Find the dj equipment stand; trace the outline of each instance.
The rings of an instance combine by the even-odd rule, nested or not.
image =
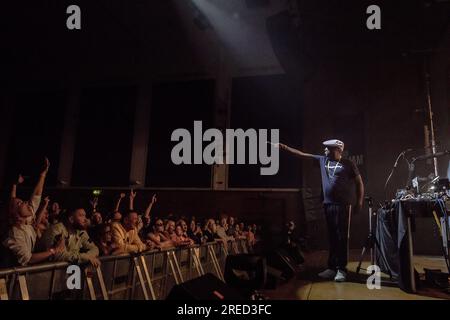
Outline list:
[[[371,251],[370,252],[370,261],[371,265],[376,265],[376,253],[375,246],[380,251],[380,245],[375,235],[373,225],[373,217],[376,217],[376,213],[373,213],[373,206],[372,197],[365,197],[365,199],[368,203],[369,223],[369,234],[362,249],[360,259],[358,265],[356,269],[356,273],[359,274],[364,257],[367,250]],[[388,265],[383,255],[379,255],[383,262],[386,267]],[[390,272],[388,272],[390,279],[392,279],[392,276]]]

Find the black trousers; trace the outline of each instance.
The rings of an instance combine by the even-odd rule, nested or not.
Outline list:
[[[324,206],[327,225],[329,244],[329,251],[328,268],[336,270],[337,269],[346,271],[346,268],[348,260],[348,250],[349,220],[351,212],[351,208],[349,205],[331,204],[325,204]]]

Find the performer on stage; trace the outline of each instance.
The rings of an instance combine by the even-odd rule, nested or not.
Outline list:
[[[309,154],[280,143],[278,147],[291,153],[301,158],[315,159],[320,162],[321,175],[322,181],[324,209],[327,223],[329,242],[329,251],[328,268],[319,274],[320,278],[333,279],[338,282],[345,282],[347,273],[346,267],[348,258],[348,250],[349,226],[354,199],[352,199],[353,191],[356,185],[356,205],[352,211],[357,212],[362,208],[364,196],[364,185],[357,166],[350,160],[341,158],[344,148],[344,143],[339,140],[333,139],[323,142],[325,149],[325,156]]]

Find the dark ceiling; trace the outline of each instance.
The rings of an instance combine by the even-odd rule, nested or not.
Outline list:
[[[375,1],[359,0],[318,0],[312,1],[298,0],[301,24],[299,28],[303,43],[312,54],[331,56],[335,55],[370,54],[382,55],[401,54],[421,50],[429,50],[437,47],[445,32],[450,19],[450,1],[398,0],[379,0]],[[370,30],[366,28],[366,20],[368,16],[365,9],[372,4],[378,5],[381,10],[381,30]]]
[[[122,73],[129,77],[169,69],[175,63],[202,67],[202,58],[192,50],[196,43],[187,39],[185,27],[170,0],[129,0],[125,1],[91,0],[64,1],[36,0],[26,4],[18,2],[2,4],[2,28],[5,32],[2,42],[4,83],[11,83],[29,78],[38,78],[45,74],[55,79],[66,81],[92,73],[99,74],[106,78]],[[447,29],[450,16],[450,1],[442,0],[379,0],[375,1],[357,0],[298,0],[301,25],[299,29],[300,41],[309,55],[327,57],[365,55],[395,55],[436,48]],[[70,32],[65,28],[66,9],[69,4],[78,4],[82,9],[82,31]],[[365,26],[366,9],[369,4],[378,4],[382,10],[382,30],[369,31]]]

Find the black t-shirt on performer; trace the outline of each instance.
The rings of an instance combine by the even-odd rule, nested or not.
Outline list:
[[[319,160],[321,173],[323,193],[323,200],[324,204],[341,204],[346,205],[353,204],[354,200],[354,196],[355,184],[354,179],[360,174],[358,169],[354,162],[348,159],[341,158],[339,161],[332,160],[325,156],[315,155],[314,158]]]

